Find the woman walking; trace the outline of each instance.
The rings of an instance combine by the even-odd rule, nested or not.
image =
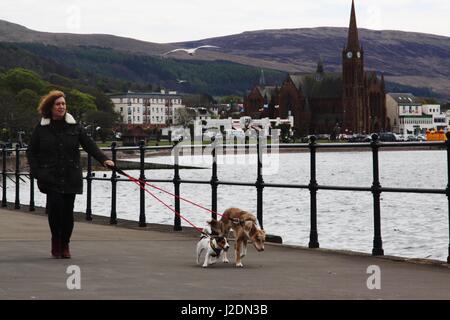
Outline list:
[[[75,195],[83,192],[82,169],[80,163],[79,145],[104,166],[109,167],[114,166],[114,162],[108,159],[106,155],[99,149],[95,143],[86,133],[84,129],[67,111],[65,96],[63,92],[54,90],[50,92],[41,99],[38,110],[42,118],[39,124],[34,129],[27,152],[27,156],[31,173],[37,180],[39,190],[47,195],[47,210],[51,234],[51,255],[56,258],[71,258],[69,245],[74,225],[74,219],[73,215]]]

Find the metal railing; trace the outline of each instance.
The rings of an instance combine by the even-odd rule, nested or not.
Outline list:
[[[165,183],[173,183],[175,196],[174,201],[175,211],[180,212],[180,184],[209,184],[211,188],[211,217],[217,220],[217,201],[218,185],[255,187],[257,194],[257,217],[259,224],[263,229],[263,192],[265,188],[308,189],[310,193],[310,225],[309,248],[319,248],[317,221],[317,194],[319,190],[349,191],[360,192],[371,192],[373,196],[373,204],[374,230],[372,256],[384,256],[381,228],[380,195],[384,193],[405,193],[440,194],[447,195],[449,219],[449,241],[447,263],[450,263],[450,131],[445,142],[420,142],[382,143],[376,134],[372,136],[372,143],[335,143],[317,144],[315,136],[311,136],[309,144],[280,144],[275,147],[282,149],[296,148],[309,150],[310,158],[310,181],[308,185],[294,184],[268,183],[264,182],[262,170],[263,166],[262,151],[259,134],[257,137],[256,145],[257,157],[257,181],[249,182],[221,181],[217,174],[217,148],[229,148],[229,145],[217,145],[215,141],[210,145],[198,145],[178,146],[182,148],[201,148],[212,147],[212,168],[211,179],[207,181],[187,180],[181,178],[179,172],[179,154],[174,152],[174,174],[173,179],[147,179],[145,175],[145,156],[147,151],[154,150],[171,150],[178,145],[168,146],[146,147],[142,140],[138,147],[118,147],[114,141],[110,148],[101,148],[111,152],[112,160],[117,162],[117,152],[138,151],[140,158],[139,179],[142,187],[148,182]],[[380,183],[379,160],[379,149],[384,148],[408,148],[425,146],[431,148],[447,149],[447,189],[402,188],[382,187]],[[318,149],[339,149],[342,148],[350,148],[355,149],[370,148],[372,152],[373,178],[371,187],[334,186],[318,184],[316,178],[316,153]],[[27,172],[20,172],[20,153],[27,150],[16,146],[15,150],[2,148],[2,175],[3,187],[2,206],[7,207],[7,196],[6,191],[7,179],[15,175],[15,210],[20,208],[19,190],[21,177],[25,176],[30,179],[30,202],[29,209],[34,211],[34,178]],[[85,178],[87,182],[87,193],[86,220],[92,220],[92,181],[111,181],[111,201],[110,224],[117,224],[117,182],[130,182],[129,179],[118,177],[116,171],[112,171],[111,178],[96,177],[92,170],[92,158],[88,154],[87,161],[87,174]],[[146,216],[145,191],[140,188],[140,198],[139,227],[147,226]],[[7,154],[12,152],[15,154],[15,171],[8,172],[6,168]],[[182,230],[181,221],[179,215],[174,215],[174,230],[178,231]],[[251,144],[231,145],[232,149],[242,148],[249,149]],[[270,149],[272,145],[266,145]]]

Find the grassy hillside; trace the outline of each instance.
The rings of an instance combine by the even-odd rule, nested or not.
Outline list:
[[[176,59],[147,56],[122,52],[105,48],[87,46],[64,48],[48,45],[29,43],[2,43],[0,47],[0,53],[6,57],[0,60],[0,68],[23,67],[36,71],[45,77],[53,77],[54,82],[64,81],[64,78],[72,78],[90,85],[95,85],[107,92],[120,91],[137,88],[150,90],[159,87],[165,87],[188,93],[207,93],[213,95],[227,95],[231,94],[240,95],[258,83],[260,75],[260,69],[225,61],[175,60]],[[286,77],[284,72],[264,69],[265,76],[267,83],[279,83]],[[181,84],[179,80],[184,80]]]

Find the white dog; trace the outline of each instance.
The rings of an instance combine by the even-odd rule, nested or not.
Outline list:
[[[202,252],[206,250],[205,259],[202,267],[206,268],[209,265],[214,263],[223,255],[223,263],[228,263],[229,262],[227,258],[223,253],[229,249],[229,245],[226,237],[222,236],[215,237],[207,234],[203,234],[201,238],[197,244],[197,259],[196,261],[198,265],[200,262],[200,257]]]

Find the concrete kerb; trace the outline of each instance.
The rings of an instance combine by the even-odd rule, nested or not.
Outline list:
[[[320,248],[312,249],[305,246],[285,244],[280,243],[277,236],[272,235],[270,236],[277,241],[267,242],[266,245],[273,246],[278,246],[287,249],[298,250],[321,253],[322,254],[339,255],[361,257],[407,263],[417,265],[425,265],[443,268],[450,269],[450,265],[443,261],[429,259],[411,258],[396,256],[385,255],[383,256],[374,256],[367,253],[345,250]],[[199,233],[192,227],[183,226],[183,231],[174,231],[171,225],[148,223],[146,227],[140,227],[137,221],[122,219],[117,219],[117,225],[111,225],[109,221],[109,217],[104,216],[92,215],[92,220],[88,222],[85,218],[85,213],[75,212],[74,216],[76,222],[101,225],[106,226],[144,231],[153,231],[186,236],[194,238],[199,238]],[[14,209],[14,203],[7,202],[7,207],[1,208],[11,211],[18,211],[40,216],[46,217],[45,208],[36,206],[35,211],[29,211],[29,206],[23,204],[20,209]]]

